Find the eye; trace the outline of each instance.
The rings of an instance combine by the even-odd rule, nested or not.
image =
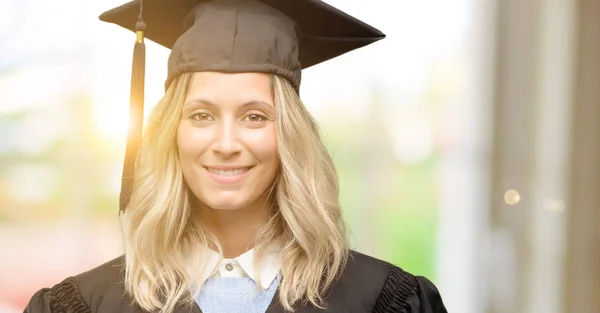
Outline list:
[[[269,118],[261,114],[255,113],[250,113],[252,114],[248,114],[244,119],[244,121],[253,122],[260,122],[269,121]]]
[[[203,112],[198,112],[196,113],[191,113],[193,114],[189,115],[189,118],[195,121],[209,121],[214,120],[212,116],[210,114]]]

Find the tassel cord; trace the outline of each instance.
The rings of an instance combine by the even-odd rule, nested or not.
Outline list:
[[[145,67],[145,58],[146,50],[144,40],[145,23],[141,20],[141,16],[143,5],[143,1],[140,5],[140,14],[138,22],[136,24],[136,41],[134,46],[132,67],[130,105],[128,138],[122,175],[121,189],[119,205],[119,212],[123,213],[129,202],[131,194],[133,190],[136,163],[142,144],[142,140],[144,101]]]

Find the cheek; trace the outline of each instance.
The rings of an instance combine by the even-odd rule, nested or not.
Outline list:
[[[277,143],[275,130],[274,126],[266,129],[262,132],[258,132],[251,135],[248,140],[248,146],[252,152],[260,161],[265,162],[274,162],[276,166],[278,164],[278,160]]]
[[[206,150],[209,134],[206,133],[192,127],[182,125],[178,128],[177,137],[177,142],[179,155],[181,159],[197,158],[201,154]]]
[[[208,134],[192,127],[180,126],[177,132],[177,147],[179,154],[179,158],[181,165],[184,169],[195,162],[207,150],[207,141],[209,143]]]

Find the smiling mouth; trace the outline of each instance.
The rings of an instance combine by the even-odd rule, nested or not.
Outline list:
[[[214,174],[227,177],[228,176],[237,176],[245,173],[249,171],[252,167],[239,168],[235,169],[219,169],[207,167],[205,167],[208,171]]]

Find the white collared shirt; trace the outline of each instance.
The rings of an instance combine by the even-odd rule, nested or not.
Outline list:
[[[281,251],[281,247],[277,243],[269,246],[265,252],[263,261],[259,269],[258,274],[254,272],[253,264],[254,260],[254,248],[233,259],[227,259],[215,251],[211,251],[208,259],[206,268],[199,283],[203,283],[209,278],[214,276],[221,277],[249,277],[257,283],[259,276],[261,284],[264,289],[268,289],[271,284],[280,272],[281,268],[279,255]]]

